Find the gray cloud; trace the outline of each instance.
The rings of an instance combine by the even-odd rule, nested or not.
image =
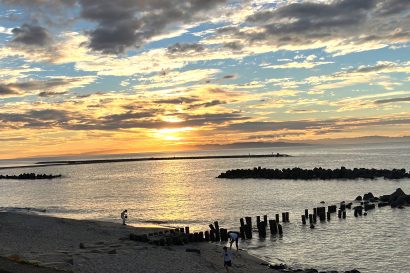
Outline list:
[[[168,53],[172,54],[176,54],[190,52],[200,52],[204,50],[204,48],[201,44],[191,43],[193,44],[185,43],[177,43],[173,45],[172,45],[167,48]]]
[[[27,24],[23,24],[20,28],[14,28],[12,31],[13,35],[14,33],[14,38],[12,40],[13,43],[17,43],[26,45],[31,46],[42,46],[40,47],[46,46],[52,43],[52,39],[51,36],[48,31],[44,28],[40,26],[35,26]]]
[[[383,104],[397,102],[410,102],[410,97],[402,97],[398,98],[386,99],[381,100],[377,100],[373,103],[379,104]]]
[[[199,0],[190,0],[186,1],[172,0],[155,0],[151,1],[141,0],[78,0],[82,8],[81,16],[85,19],[93,21],[97,23],[97,27],[88,33],[90,37],[90,41],[88,46],[94,50],[106,53],[116,54],[124,52],[126,49],[140,46],[149,39],[164,32],[171,24],[182,23],[188,23],[198,18],[199,13],[210,10],[220,3],[226,2],[226,0],[211,0],[207,1]]]
[[[285,5],[274,10],[257,12],[246,19],[246,26],[257,26],[260,30],[253,32],[247,32],[242,29],[244,25],[233,27],[220,28],[217,33],[221,35],[227,35],[246,44],[260,43],[267,43],[279,47],[285,47],[291,45],[305,46],[309,44],[314,44],[320,41],[325,42],[333,39],[338,40],[349,40],[349,44],[360,45],[369,42],[401,42],[409,40],[410,32],[409,26],[410,20],[406,13],[410,7],[409,1],[403,0],[360,0],[335,0],[327,3],[302,2]]]
[[[13,87],[8,85],[0,84],[0,96],[3,96],[14,95],[18,94],[18,91],[13,88]]]

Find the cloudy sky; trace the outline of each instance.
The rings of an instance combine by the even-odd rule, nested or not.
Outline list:
[[[109,0],[0,0],[0,144],[0,158],[89,153],[123,153],[188,149],[205,144],[264,141],[289,141],[302,142],[306,140],[368,136],[387,136],[394,137],[410,135],[410,0]]]

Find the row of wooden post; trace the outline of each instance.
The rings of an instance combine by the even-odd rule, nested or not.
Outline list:
[[[263,216],[263,221],[261,221],[261,217],[259,216],[256,217],[257,227],[260,238],[265,238],[267,233],[266,231],[269,222],[270,233],[273,235],[277,234],[282,235],[283,233],[283,228],[279,221],[279,214],[275,214],[275,220],[268,220],[268,216],[266,215]],[[240,237],[243,239],[252,239],[252,217],[245,217],[245,222],[243,218],[240,218]],[[282,222],[289,222],[289,212],[284,212],[286,213],[282,213]]]

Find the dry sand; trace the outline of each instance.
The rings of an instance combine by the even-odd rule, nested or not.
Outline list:
[[[166,247],[156,246],[141,242],[130,241],[128,237],[130,233],[143,234],[157,230],[153,228],[137,228],[113,223],[55,218],[43,216],[0,212],[0,257],[11,257],[46,267],[75,272],[92,273],[98,272],[103,273],[133,272],[144,273],[164,272],[175,273],[190,273],[194,272],[203,273],[226,272],[223,267],[222,246],[210,243],[193,243],[183,246],[170,246]],[[251,273],[268,272],[274,273],[278,271],[269,268],[265,265],[261,265],[262,261],[248,254],[244,251],[234,254],[231,272],[238,273],[253,272]],[[201,250],[200,254],[184,251],[188,248],[195,248]],[[84,244],[85,248],[80,249],[80,243]]]

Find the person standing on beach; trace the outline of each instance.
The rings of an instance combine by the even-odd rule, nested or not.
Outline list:
[[[127,217],[127,210],[124,210],[121,214],[121,218],[123,221],[123,225],[126,225],[126,222],[125,224]]]
[[[239,251],[238,245],[239,239],[239,233],[237,232],[231,231],[228,233],[230,240],[230,249],[231,251],[232,247],[234,241],[236,245],[236,250]]]
[[[233,266],[232,265],[232,260],[231,262],[232,256],[232,255],[228,250],[226,246],[224,247],[223,248],[224,265],[224,266],[226,270],[226,272],[230,273],[229,272],[229,267]]]

